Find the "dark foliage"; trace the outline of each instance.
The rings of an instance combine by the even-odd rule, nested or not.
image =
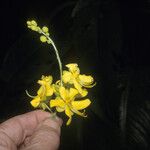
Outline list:
[[[93,149],[110,150],[114,149],[135,150],[146,150],[150,149],[150,62],[150,27],[150,6],[150,2],[147,0],[132,1],[102,0],[72,0],[60,1],[51,1],[49,6],[45,3],[41,9],[41,3],[30,2],[30,6],[28,6],[28,1],[21,3],[18,2],[16,6],[12,1],[9,5],[5,2],[6,10],[10,10],[10,17],[16,18],[10,22],[14,22],[11,29],[9,22],[6,18],[1,19],[7,24],[2,24],[2,28],[9,28],[5,31],[5,35],[1,41],[0,79],[1,89],[0,111],[1,121],[12,116],[32,110],[28,98],[25,94],[25,89],[29,90],[31,94],[35,93],[37,88],[36,81],[40,78],[42,74],[52,74],[57,80],[58,76],[58,67],[53,50],[47,46],[40,43],[37,35],[29,32],[24,25],[27,17],[33,17],[45,24],[49,25],[51,29],[52,37],[60,50],[61,57],[64,64],[72,62],[78,63],[83,73],[92,74],[96,80],[97,84],[95,88],[91,89],[89,97],[92,101],[92,105],[88,111],[88,118],[84,120],[83,118],[75,117],[70,127],[63,126],[62,133],[60,150],[89,150]],[[22,20],[19,22],[16,20]]]

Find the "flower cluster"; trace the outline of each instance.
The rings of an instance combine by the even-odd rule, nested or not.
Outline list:
[[[52,112],[52,108],[55,108],[57,112],[65,112],[65,113],[68,117],[69,118],[66,124],[68,125],[70,124],[72,120],[72,116],[75,114],[79,115],[83,117],[86,117],[85,110],[91,103],[90,99],[84,97],[88,96],[88,92],[87,88],[91,88],[95,85],[93,77],[89,75],[81,74],[80,75],[80,70],[77,64],[75,63],[68,64],[66,65],[67,69],[63,71],[62,68],[60,58],[58,52],[54,43],[50,37],[49,38],[48,28],[46,27],[40,28],[34,20],[30,21],[27,21],[28,28],[40,33],[41,35],[40,40],[43,42],[51,43],[55,50],[57,57],[59,65],[60,73],[60,78],[61,79],[54,83],[53,84],[53,80],[52,76],[42,76],[40,80],[39,79],[37,83],[41,86],[40,87],[37,92],[37,96],[30,96],[27,91],[28,96],[29,96],[33,98],[30,103],[35,108],[41,108],[44,110],[48,109],[51,113]]]
[[[49,39],[49,31],[48,27],[44,26],[41,28],[38,26],[36,21],[34,20],[30,21],[27,21],[27,25],[29,29],[30,27],[30,29],[39,33],[43,35],[40,36],[40,41],[44,43],[44,42],[48,42],[46,43],[51,44],[51,39]]]

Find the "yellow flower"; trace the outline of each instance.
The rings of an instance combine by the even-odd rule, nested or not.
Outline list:
[[[84,113],[83,111],[83,113],[78,110],[82,110],[89,106],[91,102],[89,99],[87,99],[75,101],[76,96],[78,95],[78,91],[75,89],[74,88],[66,89],[65,88],[61,86],[59,89],[59,95],[61,95],[55,98],[57,99],[50,100],[50,107],[56,107],[56,109],[58,112],[62,112],[65,111],[65,113],[69,118],[67,122],[67,124],[68,126],[71,122],[73,114],[75,113],[83,117],[87,117],[86,116]]]
[[[85,88],[92,88],[95,84],[93,84],[94,80],[92,76],[82,75],[80,74],[80,70],[77,64],[69,64],[65,66],[70,70],[68,71],[63,71],[63,76],[62,78],[64,83],[66,83],[73,84],[78,91],[82,96],[86,96],[88,93],[86,89]],[[86,87],[84,88],[81,87]]]
[[[33,100],[30,102],[32,106],[36,108],[37,107],[42,103],[40,102],[42,102],[46,100],[48,96],[52,96],[53,94],[53,89],[51,85],[52,83],[52,76],[42,76],[41,80],[38,80],[38,83],[41,85],[38,91],[37,92],[37,96],[35,96]]]

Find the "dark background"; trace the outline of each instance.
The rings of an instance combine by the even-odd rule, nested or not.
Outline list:
[[[20,1],[4,0],[0,6],[0,16],[1,20],[0,27],[1,31],[0,42],[0,83],[1,89],[0,100],[0,120],[2,121],[19,114],[33,110],[29,103],[30,99],[25,92],[26,88],[33,96],[38,88],[36,81],[43,75],[53,74],[55,80],[59,78],[57,62],[52,48],[39,42],[39,35],[26,28],[26,21],[29,19],[35,19],[41,26],[45,25],[49,26],[51,36],[54,40],[60,52],[63,64],[74,62],[78,63],[82,73],[93,75],[97,83],[96,87],[90,90],[89,96],[93,103],[87,111],[88,115],[88,119],[85,119],[75,116],[72,123],[69,127],[63,126],[62,131],[61,144],[60,149],[70,150],[83,149],[99,149],[103,150],[120,149],[149,149],[150,137],[150,69],[150,0],[139,0],[137,1],[131,0],[122,1],[112,0],[44,0],[46,1],[24,0]],[[66,117],[62,116],[65,122]]]

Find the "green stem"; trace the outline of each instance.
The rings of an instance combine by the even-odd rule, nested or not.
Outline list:
[[[52,115],[52,118],[56,117],[56,113],[55,113],[50,109],[51,108],[46,105],[48,104],[43,103],[45,107],[49,110]]]
[[[49,111],[53,114],[53,111],[46,105],[48,104],[42,103]]]
[[[55,45],[55,44],[51,38],[42,31],[42,34],[47,37],[48,41],[49,40],[53,47],[55,51],[56,57],[58,61],[60,73],[60,81],[61,87],[63,85],[62,80],[62,63],[60,58],[59,53]]]

